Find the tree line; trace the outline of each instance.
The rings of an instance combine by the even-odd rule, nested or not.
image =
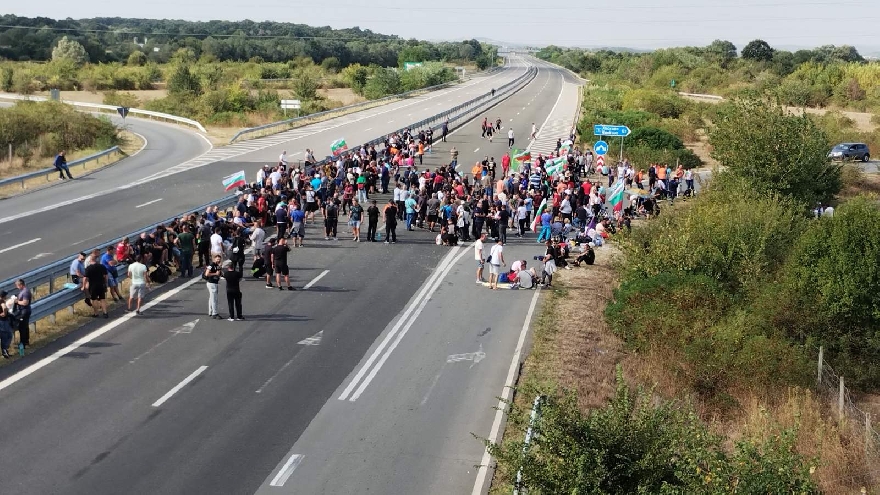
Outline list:
[[[494,64],[493,54],[476,40],[434,43],[379,34],[359,28],[337,29],[282,22],[226,21],[193,22],[184,20],[116,18],[69,19],[57,20],[43,17],[29,18],[6,14],[0,17],[0,38],[0,58],[15,61],[51,61],[53,49],[64,36],[82,45],[89,63],[125,62],[136,52],[143,54],[144,62],[165,63],[182,47],[191,50],[197,58],[213,61],[245,61],[257,59],[269,62],[284,62],[305,56],[319,63],[332,56],[343,67],[356,63],[386,67],[397,66],[407,62],[458,60],[471,61],[484,68]]]

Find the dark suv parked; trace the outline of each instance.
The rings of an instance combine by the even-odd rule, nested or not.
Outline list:
[[[860,160],[866,162],[870,161],[870,152],[867,145],[863,143],[842,143],[835,146],[828,155],[828,158],[832,160]]]

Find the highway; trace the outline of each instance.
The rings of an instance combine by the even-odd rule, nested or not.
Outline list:
[[[117,165],[99,174],[6,200],[0,219],[0,250],[4,257],[0,272],[0,279],[5,279],[73,254],[76,250],[89,248],[225,196],[221,183],[222,177],[246,168],[249,180],[254,180],[257,167],[267,163],[275,164],[282,150],[287,150],[291,161],[301,159],[306,148],[311,148],[319,159],[329,152],[330,142],[341,137],[354,146],[441,112],[503,85],[524,73],[528,67],[522,58],[515,58],[504,69],[491,74],[476,77],[460,85],[264,138],[216,148],[194,157],[191,148],[193,131],[170,127],[171,137],[151,139],[149,147],[156,152],[138,158],[137,165],[148,159],[157,164],[149,167]],[[7,249],[36,238],[41,240],[12,249]],[[185,156],[178,150],[186,136]]]
[[[309,227],[305,248],[293,250],[291,263],[297,292],[266,290],[258,280],[244,284],[245,323],[206,319],[206,291],[200,279],[178,282],[139,317],[114,315],[110,322],[95,322],[13,366],[0,369],[0,414],[10,425],[0,445],[4,466],[4,485],[16,493],[135,494],[176,493],[284,494],[289,493],[483,493],[490,472],[474,468],[485,460],[483,446],[471,433],[487,438],[501,422],[494,411],[525,338],[540,291],[490,291],[475,283],[472,247],[451,248],[434,245],[432,234],[400,230],[396,245],[317,240],[316,228]],[[478,120],[460,129],[425,159],[431,167],[446,162],[451,145],[460,149],[462,167],[485,155],[500,157],[506,149],[506,127],[513,125],[523,145],[531,122],[547,122],[563,88],[573,77],[543,65],[534,81],[486,115],[503,118],[505,129],[493,143],[480,139]],[[508,264],[517,258],[529,260],[542,249],[532,240],[510,242],[505,251]],[[258,155],[254,161],[232,161],[211,165],[210,180],[231,169],[261,164]],[[173,176],[176,183],[189,173]]]

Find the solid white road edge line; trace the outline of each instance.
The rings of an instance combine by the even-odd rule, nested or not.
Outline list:
[[[300,454],[292,454],[290,457],[270,483],[270,486],[281,487],[285,484],[294,471],[303,460],[304,456]]]
[[[304,286],[303,289],[308,289],[311,287],[329,273],[329,270],[325,270],[322,272]]]
[[[142,204],[140,205],[135,206],[135,208],[140,208],[146,206],[162,201],[163,198],[159,198]]]
[[[429,278],[422,286],[417,294],[413,298],[403,313],[379,345],[373,352],[339,397],[338,400],[347,400],[349,396],[372,365],[409,317],[409,316],[446,267],[454,257],[456,253],[457,246],[443,258]]]
[[[541,136],[547,124],[553,115],[564,93],[564,87],[565,83],[564,78],[560,78],[561,85],[559,95],[554,105],[545,120],[539,128],[537,133],[534,140],[536,140]]]
[[[139,137],[143,142],[142,146],[136,151],[130,155],[128,156],[130,157],[135,156],[146,148],[148,144],[148,141],[146,137],[139,133],[130,130],[127,132],[130,132],[135,135]]]
[[[31,240],[20,243],[0,250],[0,254],[13,250],[17,248],[21,247],[37,242],[41,240],[41,238],[36,238]]]
[[[111,322],[110,322],[66,347],[20,371],[0,382],[0,391],[5,389],[32,374],[45,367],[62,357],[71,353],[83,345],[92,341],[128,321],[134,317],[135,313],[128,313]],[[155,299],[149,301],[142,306],[142,312],[151,308],[203,280],[199,277],[196,277],[180,286],[162,294]]]
[[[377,374],[387,360],[417,319],[429,301],[434,292],[441,286],[444,279],[451,270],[462,257],[470,252],[469,248],[464,248],[445,268],[442,273],[435,281],[430,290],[422,299],[417,308],[408,321],[403,327],[392,344],[385,351],[381,358],[364,379],[358,388],[350,397],[349,401],[354,402],[359,398]]]
[[[531,320],[541,291],[536,290],[530,303],[514,354],[512,358],[506,381],[499,400],[488,440],[492,443],[497,443],[501,433],[501,429],[507,408],[507,403],[512,395],[517,372],[530,326]],[[480,495],[485,492],[491,458],[487,448],[483,455],[479,466],[475,483],[471,495]]]
[[[170,390],[158,400],[152,404],[152,407],[159,407],[170,398],[198,376],[208,368],[208,366],[201,366],[195,371],[183,380]]]

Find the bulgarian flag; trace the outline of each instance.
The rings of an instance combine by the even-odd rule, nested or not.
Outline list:
[[[539,206],[535,211],[535,217],[533,221],[531,226],[531,230],[536,233],[538,232],[538,227],[541,222],[540,218],[546,208],[547,204],[547,200],[548,199],[544,198]]]
[[[624,186],[624,182],[622,179],[618,179],[611,190],[609,194],[609,201],[612,207],[613,211],[618,212],[622,210],[623,206]]]
[[[340,154],[344,151],[348,149],[347,145],[344,139],[340,138],[331,143],[330,149],[333,156],[336,156]]]
[[[521,151],[514,148],[513,153],[513,159],[516,161],[522,162],[531,160],[531,156],[530,151],[526,150]]]
[[[559,152],[559,156],[566,156],[570,151],[570,144],[565,144],[560,148]]]
[[[545,170],[548,176],[554,176],[562,171],[567,160],[561,157],[547,162],[545,165]]]
[[[222,182],[224,187],[226,191],[230,191],[247,185],[244,171],[240,171],[236,173],[224,178]]]

